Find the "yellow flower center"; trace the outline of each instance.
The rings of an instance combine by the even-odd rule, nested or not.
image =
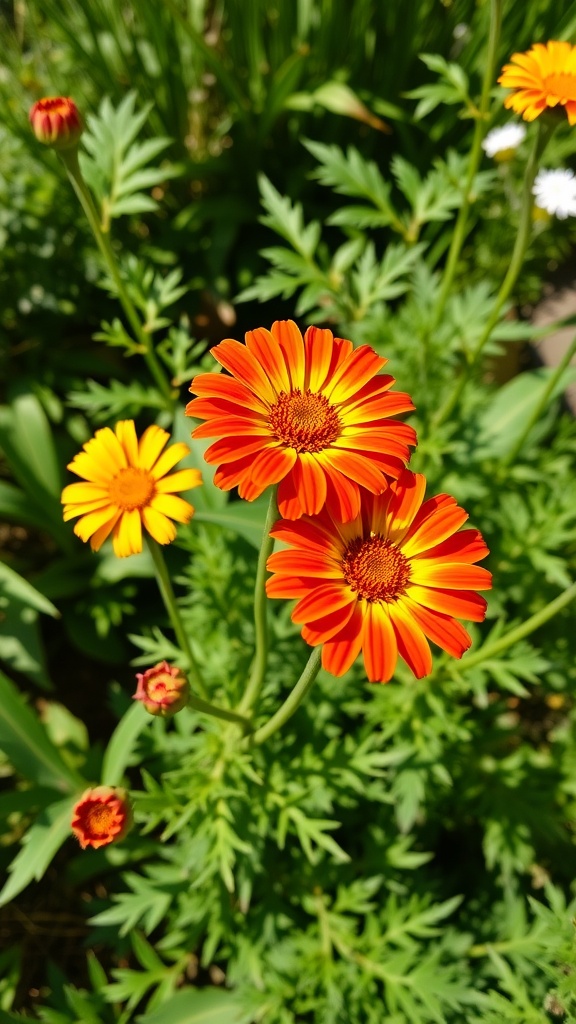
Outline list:
[[[269,414],[269,423],[277,439],[281,441],[288,447],[295,449],[298,453],[305,452],[313,453],[322,451],[338,438],[341,428],[340,420],[337,412],[324,395],[307,390],[304,395],[300,389],[296,389],[289,393],[282,392]]]
[[[94,802],[86,811],[85,826],[86,831],[95,836],[108,834],[110,829],[115,824],[116,814],[113,808],[109,804],[98,803]]]
[[[576,75],[569,73],[555,73],[542,78],[543,90],[549,95],[557,97],[561,102],[572,101],[576,101]]]
[[[346,581],[352,589],[369,602],[381,601],[390,602],[395,600],[403,593],[410,576],[410,567],[407,559],[395,544],[379,535],[374,535],[367,539],[357,538],[349,544],[342,558],[342,567]]]
[[[132,467],[122,468],[109,484],[109,495],[111,502],[124,511],[142,508],[148,505],[154,491],[154,481],[146,471]]]

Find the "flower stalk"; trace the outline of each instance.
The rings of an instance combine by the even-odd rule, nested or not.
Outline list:
[[[202,695],[206,697],[206,690],[198,664],[193,654],[187,634],[182,621],[161,547],[152,538],[147,538],[148,547],[153,560],[158,586],[179,646],[188,663],[188,669],[194,686]]]
[[[314,648],[304,669],[299,679],[287,698],[275,714],[248,739],[251,744],[260,745],[267,741],[269,737],[282,728],[289,719],[296,711],[306,696],[316,679],[321,665],[322,645]]]
[[[532,219],[533,198],[532,189],[540,161],[547,144],[554,130],[555,124],[542,119],[538,122],[537,135],[525,171],[521,201],[520,217],[514,246],[508,270],[496,297],[492,311],[480,336],[451,394],[432,421],[432,427],[436,428],[447,420],[459,403],[463,392],[485,346],[498,322],[502,310],[512,292],[522,267],[530,239]]]
[[[553,617],[576,598],[576,582],[574,582],[561,594],[525,621],[491,643],[485,645],[472,654],[465,657],[460,666],[455,665],[452,670],[460,673],[472,668],[486,660],[500,654],[513,645],[528,636]]]
[[[278,516],[278,512],[276,499],[277,489],[274,485],[271,491],[267,514],[263,532],[263,537],[258,560],[254,596],[255,652],[248,683],[237,709],[239,713],[247,713],[253,706],[259,695],[263,682],[266,669],[268,654],[268,605],[265,587],[266,581],[266,565],[274,545],[274,539],[269,535]]]
[[[157,358],[150,335],[144,328],[122,278],[114,251],[107,234],[102,229],[95,205],[83,177],[79,163],[77,146],[69,149],[60,150],[58,154],[63,163],[69,179],[84,212],[106,266],[114,283],[120,301],[134,334],[141,346],[143,355],[151,375],[163,398],[168,411],[173,412],[175,396]]]

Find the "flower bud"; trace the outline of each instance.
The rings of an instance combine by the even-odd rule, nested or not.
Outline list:
[[[165,717],[171,717],[187,705],[190,689],[186,678],[178,668],[164,661],[142,673],[137,673],[138,687],[133,699],[141,701],[146,710],[153,715]]]
[[[98,786],[87,789],[75,805],[73,811],[71,826],[83,849],[90,846],[95,849],[123,839],[132,825],[132,812],[126,791],[122,788],[106,786]]]
[[[66,149],[74,147],[78,142],[83,131],[83,127],[79,112],[75,104],[70,98],[60,97],[46,97],[35,103],[30,110],[29,118],[36,137],[40,142],[58,149]]]

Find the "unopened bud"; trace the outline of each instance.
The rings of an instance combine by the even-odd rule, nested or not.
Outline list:
[[[187,705],[190,690],[188,682],[181,670],[164,661],[142,673],[137,673],[138,687],[133,699],[140,700],[145,708],[150,714],[165,717],[171,717]]]
[[[83,849],[89,846],[97,848],[116,842],[124,838],[132,824],[132,812],[126,791],[120,787],[98,786],[86,790],[74,807],[71,826]]]
[[[66,149],[74,147],[78,142],[83,131],[83,127],[79,112],[75,104],[70,98],[62,97],[47,97],[40,100],[33,105],[30,111],[29,118],[36,137],[40,142],[58,149]]]

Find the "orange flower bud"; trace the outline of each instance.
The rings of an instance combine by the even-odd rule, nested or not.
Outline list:
[[[179,669],[164,661],[142,673],[137,673],[138,687],[133,699],[140,700],[147,711],[152,715],[166,717],[171,717],[187,705],[190,690],[188,681]]]
[[[75,104],[70,98],[60,97],[46,97],[35,103],[30,110],[29,118],[36,137],[40,142],[58,149],[65,149],[74,147],[78,142],[83,131],[83,127],[79,112]]]
[[[121,840],[126,835],[132,824],[132,812],[126,791],[122,788],[106,786],[98,786],[86,790],[74,807],[71,826],[83,849],[89,846],[96,848]]]

